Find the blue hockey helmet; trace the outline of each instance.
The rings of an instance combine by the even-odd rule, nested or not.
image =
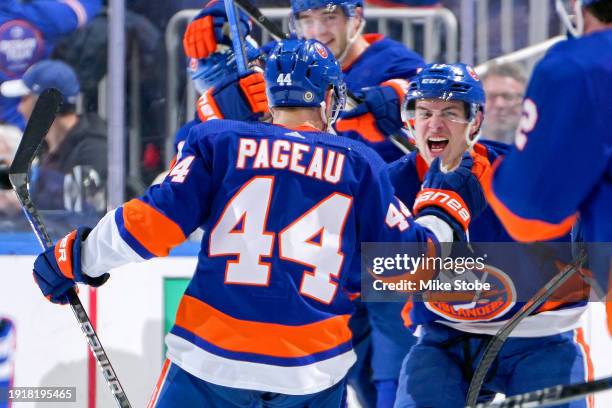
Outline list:
[[[402,119],[408,124],[408,128],[412,137],[416,138],[414,126],[416,101],[420,99],[437,99],[447,101],[455,100],[464,102],[467,116],[463,118],[449,119],[461,123],[474,123],[480,111],[484,114],[485,93],[480,79],[472,67],[461,63],[454,64],[429,64],[419,71],[412,80],[402,106]],[[470,125],[466,129],[465,138],[469,148],[480,138],[480,123],[474,131]]]
[[[200,59],[190,59],[188,65],[188,72],[198,93],[202,94],[208,89],[214,86],[229,75],[237,73],[237,67],[233,50],[230,47],[220,46],[221,50],[213,53],[206,58]],[[246,37],[244,42],[246,55],[249,61],[254,61],[262,55],[255,41],[250,37]]]
[[[297,18],[299,13],[302,12],[313,9],[317,9],[337,7],[341,7],[345,15],[349,17],[355,16],[355,11],[356,7],[363,7],[363,0],[291,0],[292,15]]]
[[[266,91],[270,107],[318,107],[331,102],[332,110],[332,123],[343,108],[346,98],[346,88],[340,66],[329,50],[322,44],[315,40],[304,40],[290,39],[279,42],[269,56],[267,62],[265,71]],[[333,89],[333,101],[326,101],[326,91]]]
[[[482,83],[480,79],[472,67],[461,63],[454,64],[430,64],[424,67],[412,80],[409,86],[408,92],[404,101],[404,112],[414,109],[414,103],[419,99],[431,99],[456,100],[464,102],[467,107],[467,117],[468,121],[473,120],[479,111],[484,111],[485,99],[485,94]]]

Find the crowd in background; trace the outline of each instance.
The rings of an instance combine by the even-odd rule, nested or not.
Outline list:
[[[33,0],[27,3],[14,0],[0,4],[0,80],[4,83],[21,79],[22,90],[0,92],[0,187],[0,232],[27,230],[27,224],[20,214],[19,205],[8,183],[7,171],[19,141],[31,105],[43,85],[54,85],[50,74],[60,72],[74,80],[58,84],[67,96],[74,99],[70,110],[59,115],[60,141],[46,143],[32,173],[32,195],[54,233],[59,236],[74,223],[74,217],[90,217],[93,223],[105,209],[106,167],[105,77],[107,72],[108,14],[106,1],[82,0],[69,2]],[[136,88],[142,108],[138,113],[130,112],[130,104],[126,103],[127,116],[139,114],[140,153],[139,158],[140,179],[128,179],[126,197],[138,195],[167,165],[163,157],[165,140],[173,135],[166,135],[165,110],[166,54],[164,36],[170,18],[178,11],[202,7],[201,1],[191,0],[158,3],[152,6],[150,2],[135,0],[126,3],[126,102]],[[487,101],[487,120],[484,125],[484,137],[511,143],[520,112],[520,101],[526,86],[526,73],[519,64],[492,68],[484,80],[485,89],[490,95]],[[368,0],[368,7],[447,7],[459,18],[461,0]],[[500,1],[492,0],[489,6],[491,35],[490,57],[500,55],[499,36]],[[528,0],[514,1],[515,21],[526,21]],[[278,0],[256,1],[258,7],[287,7],[289,2]],[[515,48],[526,46],[526,30],[515,30]],[[47,60],[66,62],[62,65],[51,64],[52,69],[45,79],[40,77]],[[131,78],[138,78],[140,82],[137,87],[130,85]],[[138,71],[138,77],[131,76],[133,69]],[[184,113],[184,119],[189,120],[189,113]],[[67,91],[68,82],[73,88]]]

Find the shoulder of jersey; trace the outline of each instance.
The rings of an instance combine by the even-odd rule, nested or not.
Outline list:
[[[417,59],[422,60],[422,57],[414,51],[409,48],[404,44],[392,39],[385,37],[373,43],[369,48],[370,48],[382,57],[389,58],[389,54],[405,58]]]
[[[486,149],[487,157],[491,163],[500,156],[505,155],[509,153],[511,149],[511,145],[501,142],[489,140],[481,140],[476,144],[483,146],[484,149]]]

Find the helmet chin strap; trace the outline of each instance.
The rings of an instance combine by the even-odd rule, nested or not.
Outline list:
[[[353,44],[361,35],[365,27],[365,19],[361,15],[359,25],[355,33],[352,37],[349,37],[350,32],[351,28],[351,24],[347,24],[347,43],[344,49],[340,55],[336,59],[341,66],[343,63],[350,49]],[[356,18],[354,17],[349,17],[349,19]]]
[[[577,38],[583,34],[584,26],[584,19],[582,11],[582,0],[575,0],[573,14],[575,18],[573,23],[568,12],[561,0],[556,0],[555,4],[556,10],[562,22],[568,31],[570,36]]]

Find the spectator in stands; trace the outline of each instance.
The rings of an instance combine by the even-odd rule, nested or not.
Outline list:
[[[8,176],[8,170],[15,154],[21,137],[21,133],[20,129],[14,126],[1,123],[0,128],[0,219],[11,219],[17,215],[21,209],[16,195],[12,190]]]
[[[39,209],[69,210],[78,213],[101,212],[105,210],[105,188],[107,173],[107,157],[106,124],[97,114],[91,113],[78,115],[76,110],[80,89],[79,82],[72,68],[61,61],[47,60],[36,63],[27,70],[22,79],[4,82],[0,87],[0,93],[7,97],[20,97],[19,110],[27,120],[30,116],[35,102],[39,94],[45,89],[53,87],[58,89],[65,97],[57,117],[46,137],[46,147],[40,157],[39,166],[33,171],[31,190],[32,199]]]
[[[0,82],[21,78],[24,72],[35,63],[48,57],[58,39],[84,25],[99,12],[101,5],[101,0],[72,0],[68,1],[38,0],[25,1],[11,0],[2,0],[0,4]],[[24,128],[24,119],[17,110],[19,99],[0,96],[0,121],[9,123]]]
[[[526,73],[521,65],[514,63],[502,64],[490,65],[485,73],[482,77],[482,81],[486,96],[486,101],[485,112],[487,113],[483,124],[483,137],[492,140],[508,143],[512,143],[514,139],[514,134],[521,116],[521,102],[526,88],[527,78]]]

